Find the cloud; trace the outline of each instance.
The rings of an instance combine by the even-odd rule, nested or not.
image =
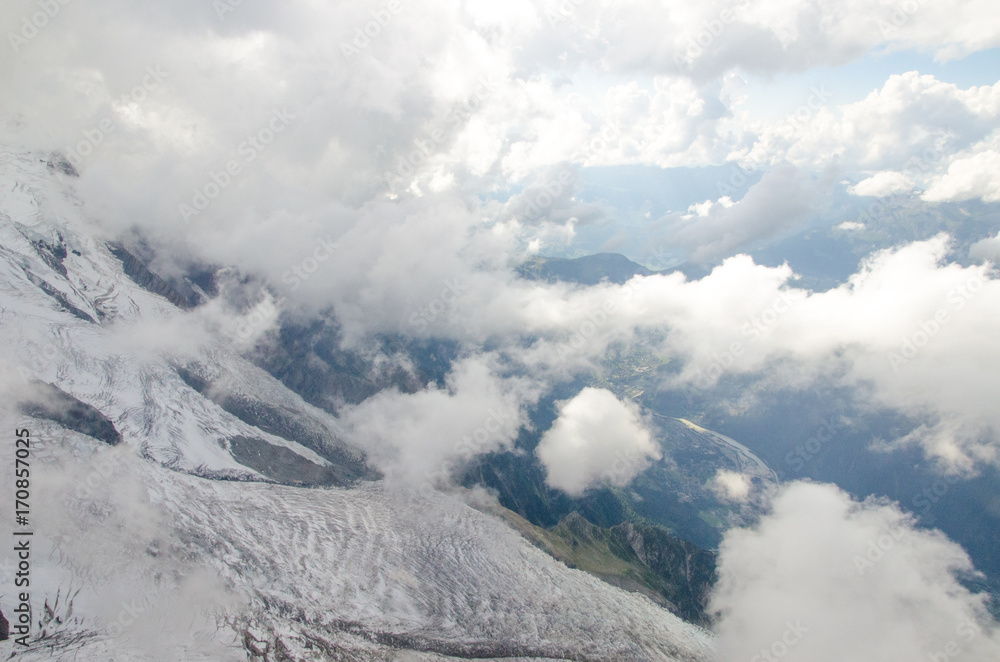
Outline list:
[[[782,0],[732,0],[716,4],[681,4],[665,5],[647,0],[564,4],[550,9],[544,15],[552,29],[538,31],[536,39],[545,41],[532,54],[565,52],[572,62],[598,62],[615,72],[684,72],[702,79],[738,66],[754,72],[802,71],[812,67],[842,65],[880,46],[886,50],[914,49],[934,52],[939,59],[950,59],[1000,44],[1000,40],[988,22],[997,17],[997,8],[986,0],[933,4],[921,2],[904,6],[890,0],[843,0],[815,5]],[[607,26],[603,31],[591,30],[594,25]]]
[[[740,502],[748,499],[752,487],[752,480],[746,475],[739,472],[723,469],[719,469],[712,480],[713,488],[720,497],[729,501]]]
[[[855,184],[848,187],[848,192],[853,195],[879,197],[908,192],[913,188],[913,181],[906,174],[895,171],[882,171]]]
[[[842,169],[861,171],[893,171],[898,174],[882,174],[864,187],[884,189],[890,183],[904,184],[903,176],[916,183],[928,182],[935,173],[943,172],[949,162],[949,157],[986,140],[996,129],[1000,111],[1000,84],[962,88],[916,71],[890,75],[881,89],[875,90],[862,100],[833,107],[822,107],[802,119],[791,117],[779,123],[760,126],[753,146],[740,157],[754,163],[775,163],[786,161],[801,167],[820,168],[834,158]]]
[[[1000,628],[984,607],[984,596],[971,593],[957,579],[973,571],[972,563],[962,549],[939,532],[920,530],[896,505],[873,500],[858,503],[834,486],[793,482],[774,498],[771,510],[753,529],[734,529],[726,533],[719,550],[719,580],[710,598],[710,609],[721,613],[716,629],[721,659],[775,659],[816,662],[852,660],[895,662],[899,660],[996,659],[1000,652]]]
[[[757,241],[771,239],[802,224],[809,217],[823,208],[830,188],[827,178],[813,179],[811,175],[793,166],[780,165],[765,174],[760,182],[751,187],[743,199],[734,204],[726,197],[717,202],[696,206],[696,214],[662,221],[666,226],[662,236],[663,244],[681,246],[689,251],[689,259],[698,262],[707,262],[731,255],[736,251]]]
[[[977,198],[987,202],[996,202],[1000,200],[1000,152],[993,149],[984,149],[960,156],[951,161],[946,172],[938,176],[921,198],[930,202],[963,201]]]
[[[969,252],[970,257],[976,260],[988,260],[995,264],[1000,262],[1000,233],[997,236],[984,239],[977,242],[970,247]]]
[[[96,1],[86,13],[70,4],[19,52],[4,51],[0,77],[6,143],[48,151],[89,146],[70,198],[102,221],[105,237],[138,229],[166,253],[211,264],[233,265],[268,282],[286,314],[305,316],[332,306],[349,344],[380,333],[455,339],[472,355],[488,343],[502,346],[504,359],[544,384],[593,366],[612,342],[654,338],[658,350],[683,365],[676,384],[727,373],[753,374],[785,360],[801,372],[787,376],[790,386],[833,372],[892,408],[929,413],[928,434],[908,437],[932,454],[964,467],[995,459],[997,419],[987,403],[996,379],[982,368],[997,357],[989,340],[995,283],[987,273],[946,265],[944,243],[921,243],[877,256],[846,285],[820,294],[797,289],[790,268],[767,269],[734,254],[789,233],[826,208],[836,162],[837,177],[867,173],[854,192],[876,195],[908,180],[932,199],[992,198],[990,167],[1000,106],[1000,84],[965,88],[917,72],[899,73],[861,101],[813,109],[804,120],[759,123],[740,110],[742,71],[778,72],[850,61],[875,48],[925,48],[945,59],[991,46],[998,38],[988,21],[998,10],[987,2],[927,4],[894,20],[895,2],[844,0],[816,8],[784,1],[666,6],[646,1],[582,3],[553,18],[549,7],[523,2],[501,12],[481,4],[428,3],[419,13],[404,9],[355,55],[342,51],[371,16],[367,3],[327,5],[293,2],[277,9],[244,4],[222,17],[206,4]],[[562,185],[541,224],[517,221],[515,206],[544,191],[546,168],[619,163],[703,164],[730,160],[772,166],[738,203],[715,200],[687,219],[673,214],[644,229],[718,269],[700,280],[658,276],[591,288],[523,282],[510,269],[534,251],[565,242],[603,210],[578,198],[575,178]],[[242,326],[243,316],[216,303],[152,338],[159,352],[177,338]],[[386,417],[421,421],[404,403],[424,398],[449,406],[460,392],[437,387],[424,394],[385,395]],[[956,310],[949,293],[980,278],[983,290]],[[14,26],[35,3],[7,3],[0,12]],[[202,195],[209,204],[186,221],[178,208]],[[941,309],[950,316],[924,345],[922,335]],[[389,447],[389,431],[359,426],[367,438]],[[504,207],[502,192],[521,188],[523,196]],[[734,342],[742,343],[741,356],[727,357]],[[500,379],[489,401],[507,388]]]
[[[461,360],[454,364],[443,388],[433,384],[421,391],[407,394],[396,390],[383,391],[355,406],[343,409],[342,420],[351,432],[353,439],[367,451],[372,462],[386,473],[390,482],[418,488],[449,483],[452,468],[476,455],[508,447],[526,421],[523,407],[538,398],[538,388],[526,380],[502,378],[495,373],[496,366],[488,354]]]
[[[192,552],[173,515],[163,505],[157,472],[166,470],[152,467],[127,444],[112,447],[45,421],[34,420],[17,426],[30,428],[32,447],[31,478],[33,489],[31,507],[32,539],[31,600],[37,626],[45,619],[49,637],[73,635],[81,629],[102,632],[113,645],[153,660],[176,659],[178,650],[198,650],[215,659],[231,659],[227,649],[227,627],[219,628],[218,616],[243,610],[247,596],[223,582],[204,557]],[[13,443],[0,451],[1,459],[13,468]],[[13,536],[13,520],[0,523],[0,535]],[[13,587],[13,576],[3,576],[12,565],[4,565],[0,581]],[[53,618],[46,618],[45,603],[53,608]]]
[[[546,470],[548,484],[573,496],[580,496],[590,487],[600,482],[607,482],[619,486],[626,485],[649,464],[649,460],[659,460],[662,455],[635,403],[620,400],[610,391],[587,386],[574,397],[559,404],[559,416],[549,430],[545,432],[535,452]]]
[[[996,135],[1000,112],[1000,84],[964,88],[915,71],[891,76],[867,98],[834,106],[819,98],[806,116],[761,123],[743,108],[743,73],[770,74],[844,64],[871,53],[917,48],[944,60],[1000,45],[993,0],[936,3],[871,0],[670,3],[636,0],[548,3],[428,2],[403,8],[368,41],[354,42],[377,2],[240,4],[223,16],[210,3],[97,0],[68,4],[26,43],[0,48],[0,140],[24,159],[64,151],[81,172],[63,206],[18,208],[99,218],[104,238],[138,230],[171,259],[237,266],[233,281],[268,282],[267,308],[302,317],[332,307],[348,345],[381,333],[456,340],[462,353],[444,380],[412,394],[389,389],[343,411],[344,423],[392,483],[438,485],[473,454],[510,448],[530,406],[552,383],[593,367],[615,342],[641,341],[679,367],[665,387],[710,386],[723,375],[765,375],[792,389],[822,378],[835,379],[871,402],[917,417],[924,425],[879,447],[917,446],[953,471],[974,472],[980,463],[1000,463],[998,280],[987,267],[951,265],[945,236],[873,254],[847,283],[821,293],[800,288],[790,267],[765,267],[739,253],[799,228],[826,208],[835,178],[852,176],[854,195],[879,195],[922,188],[924,201],[1000,200]],[[853,503],[833,488],[797,485],[782,494],[758,530],[732,532],[722,551],[723,581],[715,597],[724,652],[745,660],[786,637],[789,620],[806,628],[786,659],[914,659],[954,643],[973,658],[996,659],[995,635],[987,629],[966,641],[961,619],[983,617],[976,599],[952,581],[950,572],[970,568],[963,554],[939,535],[917,531],[890,505]],[[577,229],[608,218],[599,204],[581,200],[576,167],[633,163],[690,167],[732,161],[771,168],[740,201],[720,197],[640,229],[715,269],[696,281],[676,272],[590,287],[522,281],[511,267],[548,246],[570,247]],[[577,496],[601,481],[624,486],[661,453],[636,404],[587,387],[565,403],[536,451],[552,486]],[[188,353],[221,337],[255,341],[277,318],[234,309],[222,298],[192,312],[111,327],[102,350]],[[746,476],[722,471],[712,481],[731,500],[751,495]],[[1,21],[17,30],[39,5],[25,0],[0,6]],[[855,563],[887,530],[894,543],[862,578]],[[109,526],[155,520],[125,509],[140,490],[123,494]],[[971,248],[974,259],[997,259],[995,237]],[[96,554],[106,526],[81,542],[80,554]],[[26,363],[37,346],[25,343],[10,364]],[[132,549],[137,576],[144,575],[144,545]],[[160,534],[140,528],[135,539],[146,544]],[[533,202],[541,213],[523,218]]]

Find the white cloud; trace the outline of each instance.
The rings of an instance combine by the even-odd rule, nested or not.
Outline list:
[[[342,419],[352,432],[353,439],[367,451],[371,459],[393,483],[402,483],[418,488],[448,483],[452,468],[476,455],[508,447],[525,421],[523,406],[537,398],[537,389],[526,380],[505,380],[495,375],[489,356],[464,359],[454,366],[444,388],[431,384],[427,389],[414,393],[405,393],[394,390],[383,391],[355,406],[344,409]]]
[[[951,243],[944,235],[873,255],[847,283],[822,293],[797,288],[791,268],[758,266],[747,255],[729,258],[702,279],[689,281],[680,273],[636,278],[622,286],[608,284],[584,289],[520,284],[503,289],[479,320],[487,329],[534,338],[530,345],[511,350],[510,356],[535,374],[556,377],[559,369],[581,369],[604,354],[611,342],[630,342],[656,334],[655,352],[678,360],[683,367],[670,384],[708,386],[721,374],[768,374],[788,388],[805,387],[816,379],[835,379],[869,401],[928,421],[928,432],[906,439],[955,469],[970,471],[978,462],[1000,463],[1000,441],[994,431],[1000,429],[994,394],[1000,390],[1000,378],[991,367],[1000,363],[1000,346],[991,340],[1000,334],[1000,322],[994,312],[1000,305],[1000,282],[983,266],[964,267],[944,261]]]
[[[709,262],[729,255],[760,240],[771,239],[800,225],[812,214],[822,209],[826,204],[831,184],[826,178],[815,179],[806,172],[788,165],[779,165],[764,175],[739,202],[733,203],[727,196],[716,202],[692,206],[695,214],[681,217],[668,217],[660,222],[664,227],[662,238],[664,244],[686,248],[692,261]]]
[[[823,107],[800,121],[794,118],[777,124],[760,126],[755,144],[742,157],[754,163],[774,163],[786,160],[799,166],[820,167],[834,159],[844,168],[865,171],[892,171],[898,174],[879,175],[865,186],[872,188],[882,188],[893,183],[906,184],[903,176],[916,185],[944,169],[951,156],[988,138],[997,127],[1000,116],[1000,83],[963,89],[954,84],[938,80],[933,76],[910,72],[890,76],[881,89],[874,91],[863,100],[834,107]]]
[[[834,486],[794,482],[775,497],[771,511],[755,528],[729,530],[719,549],[719,581],[712,594],[710,608],[722,613],[716,629],[721,659],[774,659],[815,662],[854,660],[893,662],[900,660],[995,659],[1000,655],[1000,629],[984,607],[983,596],[970,593],[956,578],[956,573],[969,573],[973,565],[964,551],[939,532],[921,531],[894,505],[876,501],[857,502]]]
[[[502,9],[431,2],[418,13],[404,8],[361,53],[347,60],[340,49],[371,16],[365,3],[330,6],[291,2],[280,11],[243,4],[221,22],[210,6],[188,2],[159,6],[100,0],[91,13],[68,8],[0,71],[0,113],[26,119],[6,140],[49,150],[77,144],[107,116],[114,125],[84,162],[76,192],[111,233],[136,225],[165,251],[266,276],[292,313],[333,306],[349,343],[376,332],[446,336],[478,347],[488,339],[507,338],[510,360],[546,380],[565,376],[599,358],[609,343],[667,329],[658,350],[684,363],[682,382],[711,369],[736,341],[744,344],[740,359],[715,371],[754,372],[785,358],[814,376],[846,362],[851,385],[874,384],[876,401],[910,412],[931,411],[938,429],[959,435],[950,447],[939,434],[921,436],[929,453],[961,465],[995,459],[997,419],[988,402],[997,380],[982,367],[997,359],[990,338],[996,284],[984,272],[943,265],[944,245],[927,242],[878,257],[847,285],[818,295],[796,289],[788,268],[767,269],[732,254],[796,229],[825,205],[833,176],[811,174],[834,159],[843,171],[875,173],[853,192],[875,195],[910,182],[932,200],[993,198],[1000,84],[965,88],[913,72],[893,76],[862,101],[816,110],[804,121],[758,126],[741,114],[738,63],[753,71],[780,71],[852,60],[876,46],[931,48],[942,58],[987,47],[997,40],[988,20],[999,11],[990,2],[923,4],[885,37],[876,22],[896,10],[895,2],[851,0],[815,7],[770,0],[732,7],[734,14],[682,71],[676,61],[725,6],[652,4],[644,1],[583,3],[551,26],[543,6],[521,3]],[[736,159],[775,166],[739,202],[702,205],[694,218],[666,217],[656,228],[659,235],[703,262],[725,261],[711,276],[691,282],[678,275],[636,279],[628,288],[604,285],[587,289],[519,281],[509,269],[532,250],[571,240],[587,223],[604,221],[600,209],[575,199],[576,184],[566,185],[539,224],[515,221],[512,208],[479,201],[558,164],[646,163],[688,165]],[[177,208],[216,176],[229,158],[239,160],[242,170],[201,215],[185,224]],[[297,117],[248,163],[239,147],[287,104]],[[951,315],[931,342],[900,364],[888,363],[940,308]],[[122,101],[156,65],[169,74],[140,100]],[[954,311],[949,292],[979,277],[984,291]],[[9,3],[0,10],[13,26],[33,3]],[[230,316],[206,311],[203,327],[231,324]],[[779,315],[777,324],[753,325],[761,315]],[[396,182],[400,158],[414,171]],[[316,263],[308,278],[288,275]],[[450,402],[451,394],[424,395]]]
[[[579,496],[588,488],[603,481],[623,487],[648,466],[650,459],[659,459],[661,454],[635,403],[620,400],[609,391],[588,386],[573,398],[560,404],[558,417],[552,426],[543,436],[536,453],[546,471],[548,484],[573,496]]]
[[[891,170],[879,172],[849,187],[847,191],[853,195],[863,196],[881,197],[909,192],[913,186],[913,181],[906,174]]]
[[[1000,233],[996,236],[987,238],[979,241],[972,245],[969,251],[970,257],[976,260],[988,260],[995,264],[1000,263]]]
[[[939,176],[922,196],[924,200],[931,202],[960,201],[979,198],[986,202],[1000,202],[1000,152],[992,149],[986,149],[967,156],[960,156],[951,162],[946,172]]]
[[[371,18],[372,2],[241,4],[221,21],[210,3],[94,0],[85,8],[72,4],[18,52],[0,48],[0,117],[6,143],[49,151],[91,143],[74,190],[110,235],[137,227],[166,252],[267,277],[294,314],[333,306],[348,343],[382,332],[456,339],[464,352],[444,382],[415,393],[385,391],[345,411],[344,422],[390,479],[416,483],[445,481],[449,468],[473,454],[509,447],[542,389],[596,362],[613,342],[652,338],[653,349],[683,366],[672,387],[727,373],[766,373],[792,389],[818,377],[836,379],[870,401],[926,420],[926,425],[884,447],[915,445],[953,470],[974,471],[979,462],[1000,463],[999,375],[1000,283],[986,268],[945,264],[946,239],[919,242],[873,256],[847,284],[819,293],[797,288],[790,267],[767,268],[736,252],[796,229],[825,206],[833,174],[813,175],[836,162],[837,177],[870,174],[850,192],[877,196],[922,187],[925,201],[1000,200],[999,84],[963,88],[917,72],[894,75],[863,100],[832,106],[824,99],[803,118],[762,125],[742,110],[741,71],[765,75],[849,62],[875,50],[920,49],[945,60],[1000,45],[994,0],[901,3],[893,1],[671,3],[629,0],[550,3],[428,2],[404,8],[350,59],[341,50]],[[723,584],[714,603],[727,612],[721,628],[723,650],[745,660],[784,635],[787,621],[800,619],[810,629],[786,659],[915,659],[954,638],[971,659],[995,659],[992,635],[960,640],[958,619],[980,615],[975,600],[949,579],[951,569],[969,567],[962,553],[938,535],[915,532],[893,507],[854,504],[831,488],[797,485],[781,496],[758,530],[731,533],[722,551]],[[738,203],[725,198],[695,207],[693,217],[668,216],[657,227],[660,237],[700,261],[722,263],[699,281],[676,273],[587,288],[517,280],[510,269],[527,254],[605,220],[600,207],[577,200],[576,172],[535,223],[518,219],[515,207],[538,193],[550,166],[635,163],[687,167],[734,160],[773,167]],[[636,404],[589,387],[564,404],[537,450],[551,485],[574,495],[603,480],[624,486],[661,453]],[[244,322],[218,302],[190,314],[118,330],[127,351],[181,352]],[[907,532],[861,580],[852,559],[887,527]],[[223,189],[193,221],[185,222],[177,208],[211,184]],[[285,105],[295,117],[263,148],[245,149]],[[732,500],[750,496],[747,477],[723,471],[713,481]],[[17,27],[38,5],[28,0],[0,5],[2,23]],[[995,237],[973,246],[971,257],[994,260],[1000,252]],[[135,97],[149,67],[162,68],[164,79]],[[482,202],[522,189],[510,206]],[[236,161],[241,172],[219,185],[227,161]]]
[[[716,473],[712,480],[714,490],[722,498],[726,500],[738,502],[745,501],[749,497],[752,486],[752,481],[748,476],[740,472],[722,469],[719,469]]]
[[[953,58],[1000,44],[995,26],[997,7],[988,0],[940,3],[918,2],[904,6],[893,0],[841,0],[820,5],[786,0],[730,1],[704,4],[678,3],[666,5],[648,0],[605,1],[579,4],[556,21],[552,30],[538,32],[537,39],[546,41],[546,52],[565,52],[576,61],[597,62],[617,72],[649,71],[662,72],[684,71],[701,78],[716,75],[736,65],[757,72],[799,71],[818,66],[835,66],[852,60],[881,45],[887,50],[915,49],[935,52],[939,59]],[[606,26],[603,31],[594,30],[592,26]]]

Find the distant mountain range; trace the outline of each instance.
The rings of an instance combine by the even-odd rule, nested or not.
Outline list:
[[[654,272],[630,260],[623,255],[612,253],[601,253],[576,258],[536,257],[520,265],[516,272],[523,278],[534,280],[573,282],[583,285],[596,285],[605,280],[617,284],[623,284],[636,275],[648,276]]]

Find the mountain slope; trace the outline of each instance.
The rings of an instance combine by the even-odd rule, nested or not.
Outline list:
[[[16,651],[23,660],[281,659],[288,660],[457,659],[708,660],[712,637],[638,595],[627,593],[551,559],[497,519],[444,494],[416,497],[378,483],[334,416],[308,403],[238,353],[208,304],[186,311],[136,283],[72,197],[70,176],[35,156],[0,150],[0,343],[7,387],[19,394],[44,381],[30,402],[77,408],[79,416],[46,415],[36,404],[1,413],[5,426],[31,429],[34,457],[32,604],[35,621],[32,647],[25,651],[0,643],[0,658]],[[15,560],[5,551],[0,607],[9,614]],[[115,446],[87,435],[110,436],[109,423],[122,440]],[[4,443],[2,462],[12,468],[12,446]],[[2,518],[0,536],[12,536],[9,518]]]

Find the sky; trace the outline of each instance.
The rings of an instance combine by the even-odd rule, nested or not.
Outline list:
[[[344,420],[388,475],[401,477],[461,455],[451,442],[490,426],[472,453],[510,447],[531,406],[556,385],[594,367],[613,343],[642,341],[681,366],[663,389],[711,386],[723,375],[762,375],[793,389],[826,379],[856,391],[858,399],[927,421],[885,447],[918,449],[945,474],[966,477],[1000,461],[999,282],[1000,227],[982,224],[973,246],[959,245],[944,224],[930,236],[873,247],[852,276],[825,292],[800,287],[790,266],[761,266],[747,253],[825,219],[835,196],[848,196],[858,213],[899,199],[930,211],[1000,203],[1000,6],[991,0],[893,0],[661,2],[646,0],[314,2],[94,0],[89,3],[9,0],[0,7],[0,145],[65,155],[80,173],[74,192],[106,239],[143,238],[157,249],[156,269],[177,275],[194,263],[233,266],[253,284],[248,296],[273,302],[286,315],[302,319],[333,306],[348,347],[363,347],[376,333],[454,339],[463,349],[446,382],[411,395],[390,390],[344,412]],[[891,504],[856,503],[832,486],[796,485],[773,497],[773,511],[758,529],[729,536],[721,551],[720,637],[733,658],[752,655],[768,626],[784,637],[784,609],[754,610],[773,591],[843,591],[847,597],[809,605],[809,628],[827,621],[837,634],[789,649],[786,659],[893,659],[926,619],[944,623],[983,620],[981,606],[949,577],[969,563],[955,544],[922,532],[906,538],[907,563],[875,582],[842,582],[814,548],[822,538],[802,542],[781,575],[761,570],[803,522],[824,522],[845,532],[840,545],[863,544],[882,526],[913,527]],[[640,411],[606,391],[588,390],[563,403],[537,454],[555,487],[576,495],[604,479],[623,485],[657,455]],[[693,263],[706,275],[689,279],[679,271],[591,287],[525,282],[513,270],[529,256],[583,253],[616,249],[654,269]],[[853,598],[875,591],[884,628],[865,628],[849,613]],[[984,661],[997,646],[989,625],[964,644]],[[937,606],[917,617],[905,606],[912,598]],[[608,204],[597,191],[614,183],[621,203]],[[626,458],[610,479],[600,467],[615,458]],[[661,201],[647,208],[629,202],[642,197]],[[942,647],[952,633],[934,631]],[[180,321],[201,325],[198,312]]]

